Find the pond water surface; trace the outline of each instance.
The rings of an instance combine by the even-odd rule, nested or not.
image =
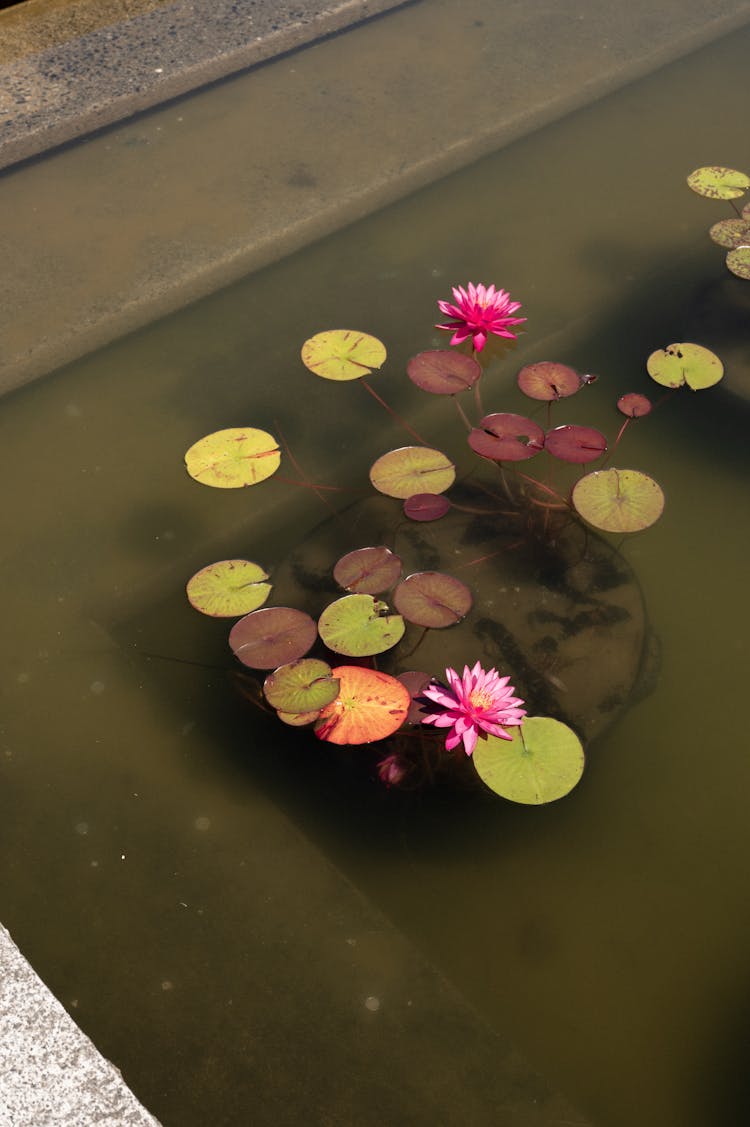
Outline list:
[[[5,594],[2,742],[2,918],[35,966],[153,1112],[169,1123],[245,1122],[221,1111],[228,1088],[249,1116],[240,1019],[216,1014],[216,997],[243,992],[243,932],[253,927],[253,906],[243,902],[241,872],[251,846],[249,819],[257,794],[276,802],[526,1056],[601,1127],[739,1125],[746,1102],[745,1049],[750,1028],[748,755],[745,732],[747,530],[745,481],[750,370],[747,283],[730,280],[705,230],[729,209],[691,195],[684,176],[701,163],[750,167],[744,84],[750,37],[746,32],[691,57],[256,275],[10,396],[0,411],[0,463],[6,488],[2,583]],[[661,653],[656,684],[591,747],[584,781],[565,801],[540,810],[441,794],[407,805],[294,751],[306,735],[284,734],[243,705],[226,679],[225,626],[198,617],[183,601],[183,583],[199,566],[230,553],[274,565],[326,515],[313,496],[274,480],[252,491],[210,491],[186,478],[182,454],[202,434],[227,426],[278,427],[312,479],[364,484],[367,464],[403,437],[357,386],[317,382],[299,363],[299,345],[315,331],[344,325],[374,333],[388,345],[389,360],[376,386],[395,406],[446,446],[460,437],[443,403],[422,400],[403,374],[409,356],[438,344],[434,301],[467,280],[496,282],[524,303],[528,330],[514,352],[494,355],[484,402],[499,410],[526,410],[512,379],[523,362],[555,358],[601,376],[575,403],[574,419],[615,432],[617,395],[650,389],[643,362],[652,350],[679,339],[707,343],[727,360],[727,386],[674,399],[627,435],[619,462],[654,474],[668,497],[661,523],[622,547],[641,584]]]

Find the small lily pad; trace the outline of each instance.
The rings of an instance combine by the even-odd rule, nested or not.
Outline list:
[[[649,527],[661,516],[664,506],[664,494],[656,481],[640,471],[611,468],[591,472],[578,481],[572,490],[572,502],[578,514],[595,527],[605,531],[617,533],[637,532]]]
[[[648,358],[646,365],[649,376],[661,385],[672,388],[677,388],[685,384],[693,390],[705,389],[719,382],[724,374],[723,364],[717,355],[703,346],[691,343],[675,343],[653,352]]]
[[[289,726],[296,727],[303,727],[312,724],[320,716],[320,710],[316,710],[304,713],[292,713],[279,710],[277,712],[278,719]]]
[[[425,571],[410,575],[400,583],[393,593],[393,601],[396,608],[408,621],[420,626],[430,628],[442,628],[454,625],[467,615],[472,605],[472,594],[468,587],[455,577],[435,571]]]
[[[523,416],[511,413],[495,413],[484,417],[477,428],[473,428],[468,437],[468,442],[472,450],[484,458],[495,461],[520,461],[529,459],[539,453],[544,447],[544,432],[542,427],[532,420]]]
[[[742,218],[731,218],[719,221],[710,228],[709,234],[713,242],[721,246],[730,249],[750,244],[750,221]]]
[[[452,462],[440,451],[428,447],[410,446],[389,451],[374,462],[370,471],[370,479],[375,489],[388,496],[403,499],[418,493],[440,494],[449,488],[455,480],[455,468]]]
[[[236,657],[246,666],[256,669],[272,669],[303,657],[315,642],[317,635],[316,623],[310,616],[296,609],[287,607],[271,607],[254,611],[240,619],[230,631],[229,644]]]
[[[339,382],[357,379],[370,374],[373,369],[379,369],[386,360],[386,350],[381,341],[374,337],[354,330],[332,330],[319,333],[306,341],[301,350],[301,358],[306,367],[320,377]]]
[[[585,762],[583,747],[574,731],[558,720],[547,717],[526,717],[521,725],[512,729],[512,739],[506,740],[493,736],[478,740],[472,759],[473,764],[483,782],[498,795],[516,803],[531,805],[539,805],[558,800],[568,794],[578,783],[583,773]]]
[[[468,389],[476,383],[482,374],[482,368],[474,358],[454,350],[439,349],[421,352],[407,363],[407,375],[419,388],[433,394],[444,395],[454,395]]]
[[[739,197],[750,187],[750,179],[744,172],[721,166],[706,166],[695,170],[688,176],[687,182],[691,189],[698,194],[707,198],[727,200]]]
[[[418,493],[406,498],[403,507],[404,514],[410,519],[419,522],[428,522],[437,520],[445,516],[451,507],[450,501],[443,495],[435,495],[427,493]]]
[[[642,417],[650,413],[652,409],[651,401],[644,395],[637,393],[626,393],[618,399],[616,405],[619,411],[630,418]]]
[[[750,246],[740,246],[728,252],[726,259],[726,264],[729,270],[738,277],[742,278],[746,280],[750,279]]]
[[[326,662],[312,658],[303,658],[279,667],[265,679],[263,691],[267,701],[277,710],[292,713],[304,713],[318,710],[331,702],[339,692],[339,682],[332,677],[331,668]]]
[[[319,633],[326,646],[336,653],[352,657],[370,656],[390,649],[400,641],[405,631],[405,624],[402,616],[387,614],[388,608],[384,602],[376,601],[370,594],[353,594],[334,601],[321,614],[318,624]]]
[[[388,590],[396,584],[401,575],[402,565],[401,559],[385,546],[360,548],[341,557],[336,564],[333,572],[334,578],[340,587],[352,593],[376,594]]]
[[[331,671],[341,684],[339,694],[333,702],[322,709],[315,730],[317,738],[340,745],[357,745],[387,738],[400,728],[407,716],[411,702],[409,690],[395,678],[379,671],[356,666],[338,666]]]
[[[272,588],[266,581],[269,576],[258,564],[242,559],[220,561],[206,566],[190,578],[186,588],[188,600],[194,608],[204,614],[215,617],[238,617],[256,609],[264,604]]]
[[[229,428],[207,435],[191,446],[184,457],[189,475],[202,484],[218,488],[238,488],[253,485],[270,477],[279,468],[281,456],[277,440],[266,431],[256,428]]]
[[[598,458],[607,450],[607,441],[605,436],[594,428],[577,425],[562,425],[547,432],[544,442],[546,451],[557,458],[572,464],[585,464]]]
[[[551,401],[570,396],[578,392],[583,385],[578,373],[572,368],[561,363],[544,361],[527,365],[518,372],[517,383],[522,392],[532,399],[544,401]]]

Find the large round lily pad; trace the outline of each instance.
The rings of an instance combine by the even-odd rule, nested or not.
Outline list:
[[[640,531],[650,526],[660,517],[664,507],[664,494],[657,482],[644,473],[634,470],[611,468],[593,472],[580,479],[573,488],[572,501],[577,511],[587,522],[604,531],[618,533],[627,533]]]
[[[538,805],[558,800],[568,794],[579,781],[584,770],[585,760],[583,748],[577,735],[570,727],[553,718],[532,716],[526,718],[520,726],[512,729],[512,739],[506,740],[493,736],[478,740],[472,759],[473,764],[480,777],[489,788],[502,797],[521,804]]]
[[[722,166],[705,166],[695,170],[688,176],[687,181],[691,189],[698,194],[708,198],[726,200],[736,198],[744,194],[750,187],[750,178],[743,172]]]
[[[388,496],[403,499],[418,493],[441,494],[450,487],[455,479],[455,466],[441,451],[421,446],[409,446],[390,451],[376,460],[370,471],[370,479],[375,489]]]
[[[340,587],[352,593],[378,594],[388,590],[395,585],[400,577],[402,569],[402,560],[384,545],[357,549],[341,557],[334,566],[333,576]]]
[[[186,467],[191,477],[203,484],[218,488],[238,488],[256,484],[270,477],[279,467],[281,456],[277,440],[266,431],[256,428],[229,428],[207,435],[191,446],[185,456]]]
[[[340,745],[357,745],[384,739],[393,734],[404,722],[410,709],[411,699],[408,689],[395,678],[385,673],[357,666],[338,666],[331,671],[341,684],[339,694],[333,702],[322,709],[315,730],[317,738]]]
[[[384,652],[398,643],[406,630],[402,616],[389,614],[387,605],[367,594],[352,594],[337,600],[329,605],[320,616],[318,629],[323,642],[333,652],[352,657],[370,656]]]
[[[267,599],[272,587],[268,581],[268,574],[256,563],[241,559],[220,561],[206,566],[191,577],[186,586],[188,601],[197,610],[212,617],[237,617],[259,608]]]
[[[357,379],[370,374],[373,369],[379,369],[386,360],[386,350],[381,341],[370,335],[352,330],[332,330],[319,333],[306,341],[301,350],[301,357],[306,367],[320,377],[339,382]]]
[[[246,615],[236,623],[230,632],[229,643],[234,655],[245,665],[254,669],[271,669],[293,661],[305,655],[315,642],[317,635],[316,622],[307,614],[292,607],[271,607],[254,611]]]
[[[404,618],[417,625],[428,628],[443,628],[454,625],[467,615],[472,605],[471,591],[464,583],[452,576],[437,571],[424,571],[410,575],[400,583],[393,593],[394,605]]]
[[[671,388],[677,388],[686,385],[693,390],[700,390],[713,386],[721,380],[724,373],[723,364],[717,355],[704,346],[692,343],[675,343],[651,353],[646,364],[647,370],[652,379],[661,385]]]
[[[407,375],[419,388],[433,394],[444,395],[454,395],[468,389],[476,383],[482,374],[482,368],[474,358],[454,350],[439,349],[422,352],[410,360],[407,365]]]

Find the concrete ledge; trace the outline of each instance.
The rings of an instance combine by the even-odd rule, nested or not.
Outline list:
[[[7,931],[0,925],[0,1127],[158,1127],[158,1122],[138,1102],[125,1084],[119,1071],[103,1058],[45,986],[17,949]]]

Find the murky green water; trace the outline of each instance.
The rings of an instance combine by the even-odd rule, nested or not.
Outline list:
[[[750,40],[746,34],[688,59],[245,281],[5,399],[0,412],[0,453],[5,495],[1,830],[3,875],[0,915],[32,962],[152,1110],[170,1124],[249,1122],[251,1042],[241,1008],[259,971],[246,963],[247,938],[262,926],[264,906],[249,902],[243,880],[270,804],[278,804],[536,1065],[601,1127],[701,1127],[741,1123],[748,1018],[747,753],[742,714],[746,676],[747,509],[744,482],[750,377],[747,287],[729,282],[704,230],[725,211],[688,193],[683,177],[699,163],[750,166],[745,107],[722,92],[741,89]],[[299,345],[313,332],[336,325],[358,326],[386,340],[390,359],[377,387],[439,442],[458,435],[442,403],[421,401],[403,374],[407,358],[434,343],[434,300],[468,279],[497,282],[524,302],[529,332],[514,354],[494,363],[485,400],[496,409],[524,410],[511,381],[521,362],[555,357],[602,377],[576,404],[575,419],[615,430],[614,399],[627,390],[649,391],[642,363],[652,349],[680,339],[701,339],[728,360],[728,386],[670,403],[628,436],[620,461],[655,474],[669,498],[662,522],[626,546],[663,648],[657,687],[592,748],[584,782],[567,800],[545,810],[441,798],[407,809],[280,746],[288,737],[244,708],[220,671],[163,659],[223,664],[225,627],[197,617],[183,601],[182,584],[198,566],[232,552],[273,565],[323,516],[314,499],[275,480],[254,491],[221,493],[198,487],[183,474],[182,453],[198,437],[221,426],[279,426],[311,478],[360,480],[369,460],[401,439],[359,388],[317,382],[298,363]]]

